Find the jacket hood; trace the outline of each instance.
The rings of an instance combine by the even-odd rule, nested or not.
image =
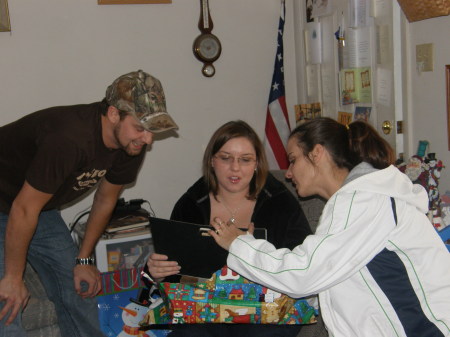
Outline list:
[[[393,165],[381,170],[374,170],[369,163],[361,163],[354,168],[350,173],[346,184],[342,187],[340,191],[356,190],[386,195],[395,199],[402,200],[414,206],[423,213],[428,213],[428,206],[429,202],[428,195],[424,187],[418,184],[413,184],[410,179]]]

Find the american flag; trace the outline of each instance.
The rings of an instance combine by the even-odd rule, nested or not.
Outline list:
[[[285,11],[285,1],[282,0],[277,40],[278,45],[276,55],[273,75],[268,104],[266,118],[264,144],[269,164],[270,169],[287,169],[289,165],[287,160],[286,145],[288,137],[290,133],[290,125],[286,106],[285,95],[283,60],[283,38]]]

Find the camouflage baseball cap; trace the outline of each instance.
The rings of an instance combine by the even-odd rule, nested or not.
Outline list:
[[[109,105],[116,107],[118,109],[129,113],[139,120],[146,130],[155,133],[166,131],[172,129],[178,129],[177,125],[167,112],[164,92],[160,81],[154,77],[140,70],[120,76],[106,89],[106,99]]]

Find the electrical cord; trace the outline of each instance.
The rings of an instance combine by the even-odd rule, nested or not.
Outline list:
[[[77,223],[86,215],[90,213],[90,211],[91,207],[89,206],[76,214],[73,221],[69,223],[68,227],[70,232],[72,233],[72,232],[76,226]]]
[[[149,201],[142,199],[131,199],[130,201],[126,202],[124,198],[120,198],[117,202],[113,214],[117,212],[129,212],[138,210],[143,208],[140,206],[144,203],[148,205],[149,210],[147,210],[149,216],[154,217],[155,213]],[[90,207],[86,209],[77,214],[75,220],[69,224],[69,229],[70,233],[72,233],[78,222],[86,215],[90,213]]]
[[[71,233],[72,232],[76,225],[79,221],[80,220],[86,215],[90,213],[90,209],[89,211],[86,211],[77,217],[74,222],[73,222],[69,225],[69,229]]]
[[[144,203],[148,204],[149,209],[148,213],[149,211],[149,216],[154,217],[156,216],[156,214],[153,209],[149,201],[145,200],[144,199]]]

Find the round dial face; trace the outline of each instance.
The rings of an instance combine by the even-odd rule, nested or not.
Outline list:
[[[209,77],[213,76],[215,73],[215,67],[211,64],[205,64],[203,68],[202,67],[202,72],[204,76]]]
[[[208,62],[212,62],[218,59],[221,53],[221,44],[218,38],[212,34],[201,34],[194,42],[194,53],[199,60]]]

